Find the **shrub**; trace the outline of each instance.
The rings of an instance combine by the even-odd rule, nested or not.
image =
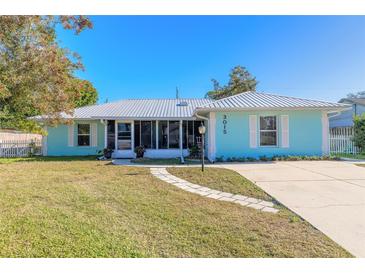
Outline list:
[[[145,151],[145,147],[143,146],[137,146],[134,150],[135,154],[136,152],[136,157],[139,158],[143,158]]]
[[[34,141],[33,140],[29,143],[28,147],[29,146],[28,158],[29,157],[31,157],[35,155],[36,147],[36,145]]]
[[[200,151],[198,146],[197,145],[193,145],[190,149],[189,147],[189,157],[192,158],[200,158]]]
[[[216,157],[216,162],[224,162],[224,156],[218,156],[220,157]]]
[[[365,147],[365,114],[360,115],[362,116],[354,116],[353,123],[354,121],[354,135],[353,140],[356,146],[360,148],[361,151],[363,151]]]
[[[256,158],[251,157],[247,157],[247,161],[249,162],[253,162],[256,161]]]
[[[261,161],[269,161],[269,159],[264,155],[262,156],[260,156],[259,159]]]

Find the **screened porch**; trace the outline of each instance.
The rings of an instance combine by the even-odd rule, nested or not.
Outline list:
[[[134,148],[142,146],[146,149],[145,157],[156,158],[170,158],[175,157],[188,156],[190,148],[196,145],[200,147],[201,141],[201,137],[198,128],[205,121],[199,120],[107,120],[106,135],[106,147],[114,150],[113,158],[135,158]]]

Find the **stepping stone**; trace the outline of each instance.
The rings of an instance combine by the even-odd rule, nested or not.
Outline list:
[[[190,192],[194,191],[194,189],[187,186],[188,187],[180,188],[186,191]]]
[[[200,186],[195,184],[189,183],[188,184],[189,186],[193,188],[200,188]]]
[[[171,174],[164,168],[150,168],[151,174],[157,178],[173,185],[183,190],[203,196],[222,201],[228,202],[232,202],[240,204],[240,205],[250,207],[264,212],[275,213],[279,212],[279,210],[273,207],[275,205],[271,202],[262,200],[245,196],[238,194],[235,195],[227,192],[223,192],[198,185],[199,184],[194,184],[175,176]]]
[[[211,194],[219,194],[219,196],[221,192],[217,190],[215,190],[211,189],[213,190],[207,191]]]
[[[211,189],[206,187],[202,187],[200,188],[199,189],[199,190],[204,191],[210,191]]]
[[[255,198],[247,198],[246,201],[250,203],[256,203],[254,204],[261,202],[259,201],[263,201]]]
[[[175,179],[177,182],[184,183],[188,185],[190,184],[190,183],[184,180],[180,179],[176,178],[178,179]]]
[[[232,193],[222,192],[219,194],[224,197],[230,197],[234,196]]]
[[[199,191],[194,188],[189,187],[191,188],[187,189],[189,192],[199,194]]]
[[[207,197],[214,199],[218,199],[222,197],[216,194],[209,194]]]
[[[263,205],[255,204],[250,204],[246,206],[249,207],[260,210],[261,209],[265,208],[264,207]]]
[[[247,200],[249,198],[246,196],[242,196],[244,195],[235,194],[237,195],[233,195],[232,198],[243,201],[243,200]]]
[[[264,205],[266,207],[274,207],[274,204],[272,202],[266,201],[262,201],[257,204]]]
[[[234,202],[239,204],[243,206],[246,206],[250,204],[250,203],[245,201],[239,200],[235,200]]]
[[[205,191],[201,191],[197,190],[196,193],[202,196],[206,196],[210,194],[209,193]]]
[[[237,201],[235,199],[228,197],[223,197],[219,198],[219,200],[224,201],[230,202]]]
[[[275,213],[279,212],[279,210],[271,207],[265,207],[261,209],[261,211],[266,212]]]

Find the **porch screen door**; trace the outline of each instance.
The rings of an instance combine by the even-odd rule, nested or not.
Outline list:
[[[132,148],[131,129],[131,123],[129,122],[119,122],[118,125],[118,150],[131,150]]]

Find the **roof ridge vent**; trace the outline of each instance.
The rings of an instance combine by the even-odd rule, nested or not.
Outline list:
[[[178,102],[176,106],[188,106],[188,102],[186,101],[182,101]]]

